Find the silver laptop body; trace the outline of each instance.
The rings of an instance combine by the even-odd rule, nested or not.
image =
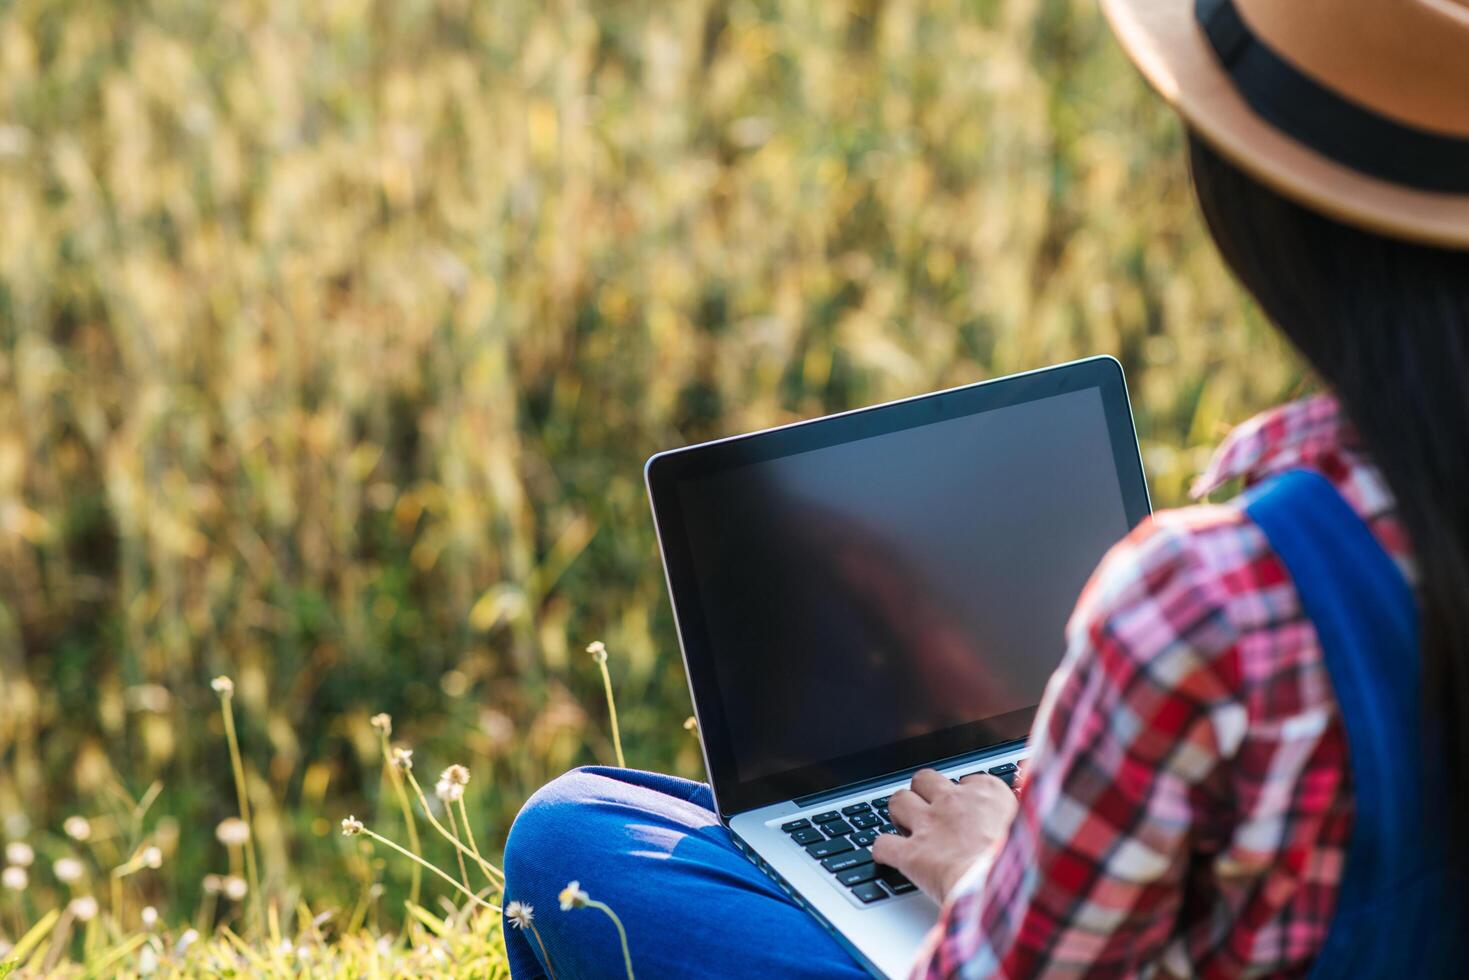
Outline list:
[[[885,801],[925,765],[955,778],[987,770],[1012,783],[1044,684],[1063,652],[1064,619],[1104,551],[1150,512],[1121,365],[1110,357],[1093,358],[658,454],[648,461],[645,474],[706,764],[719,814],[737,848],[822,923],[873,976],[905,977],[938,907],[897,872],[872,863],[868,847],[877,834],[900,832],[886,814]]]

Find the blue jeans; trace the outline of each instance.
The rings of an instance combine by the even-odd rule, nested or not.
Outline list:
[[[621,949],[614,924],[600,911],[589,907],[562,913],[557,901],[559,891],[573,879],[593,898],[611,905],[626,926],[633,967],[642,979],[699,975],[807,978],[856,978],[868,975],[814,919],[798,907],[735,848],[717,818],[708,786],[665,775],[613,768],[585,767],[563,775],[538,791],[526,804],[512,827],[506,847],[507,899],[533,905],[536,925],[558,979],[624,976]],[[505,924],[512,975],[517,979],[547,976],[543,954],[534,935]]]

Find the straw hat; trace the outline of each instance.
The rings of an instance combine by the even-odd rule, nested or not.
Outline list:
[[[1451,247],[1469,248],[1469,0],[1101,0],[1101,5],[1123,47],[1148,80],[1198,134],[1237,165],[1276,190],[1322,213],[1387,235]]]

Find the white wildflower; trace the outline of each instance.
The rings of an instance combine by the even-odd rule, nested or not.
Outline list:
[[[227,676],[221,675],[214,678],[211,682],[211,687],[216,693],[222,697],[228,697],[232,695],[234,690],[234,685],[232,680]]]
[[[183,954],[189,947],[199,940],[199,934],[196,929],[190,928],[183,933],[180,937],[175,948],[175,954]]]
[[[512,901],[505,907],[505,918],[512,927],[523,930],[529,928],[534,918],[533,907],[527,903],[519,901]]]
[[[150,869],[157,869],[161,867],[163,858],[161,849],[156,846],[149,846],[142,851],[141,859],[144,866]]]
[[[569,911],[573,909],[585,907],[590,900],[589,894],[580,887],[579,882],[574,880],[569,883],[558,895],[561,911]]]
[[[55,862],[53,869],[56,878],[63,883],[70,884],[80,880],[84,874],[84,867],[78,859],[71,857],[63,857]]]
[[[68,909],[75,918],[82,922],[90,922],[99,913],[99,906],[97,901],[92,895],[82,895],[72,900],[68,905]]]
[[[587,652],[591,654],[595,662],[601,664],[607,662],[607,653],[605,645],[602,641],[598,640],[593,642],[586,648]]]
[[[446,803],[452,803],[462,799],[465,787],[470,777],[469,770],[464,766],[456,764],[444,769],[436,785],[435,790],[437,796]]]
[[[217,895],[223,890],[223,879],[219,875],[210,873],[205,875],[202,881],[202,886],[205,893],[209,895]]]
[[[216,837],[223,844],[230,847],[242,846],[250,840],[250,829],[248,824],[239,817],[228,817],[220,822],[216,828]]]
[[[352,837],[361,834],[364,829],[364,824],[352,815],[341,820],[341,829],[344,836]]]
[[[155,927],[158,921],[159,916],[156,908],[150,905],[143,908],[140,913],[142,925],[146,928],[151,929]]]
[[[370,723],[373,728],[381,732],[385,737],[391,736],[392,730],[392,720],[390,715],[384,712],[380,712],[372,716]]]
[[[0,874],[0,884],[9,891],[22,892],[27,888],[29,883],[29,875],[25,868],[18,866],[8,866]]]
[[[35,857],[33,849],[26,843],[17,841],[8,844],[5,851],[6,860],[9,864],[21,867],[28,867],[32,865]]]
[[[413,755],[413,750],[400,747],[394,747],[391,754],[392,764],[401,771],[411,771],[413,767],[412,757]]]
[[[81,842],[89,840],[92,834],[92,829],[90,823],[84,816],[74,815],[67,818],[63,824],[63,831],[74,840]]]
[[[248,887],[244,879],[238,876],[230,875],[223,880],[223,891],[226,897],[232,901],[238,902],[244,899],[248,891]]]

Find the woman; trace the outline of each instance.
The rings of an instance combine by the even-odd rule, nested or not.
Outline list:
[[[1454,0],[1342,0],[1332,5],[1238,0],[1103,0],[1127,52],[1189,124],[1192,174],[1209,227],[1234,273],[1318,373],[1329,392],[1270,411],[1233,432],[1196,487],[1204,495],[1239,480],[1250,490],[1232,502],[1157,514],[1111,551],[1081,598],[1033,733],[1034,752],[1019,802],[994,778],[978,775],[958,786],[924,771],[889,806],[908,837],[882,837],[872,849],[942,903],[942,917],[914,966],[919,975],[1097,974],[1435,976],[1466,972],[1465,846],[1448,829],[1469,826],[1469,8]],[[540,903],[593,860],[604,895],[627,918],[634,959],[646,974],[857,975],[841,949],[728,847],[701,786],[662,776],[582,769],[542,790],[515,824],[506,855],[512,897]],[[564,916],[542,929],[553,967],[578,975],[616,970],[621,958],[586,926]],[[523,935],[510,936],[517,977],[543,969]]]

